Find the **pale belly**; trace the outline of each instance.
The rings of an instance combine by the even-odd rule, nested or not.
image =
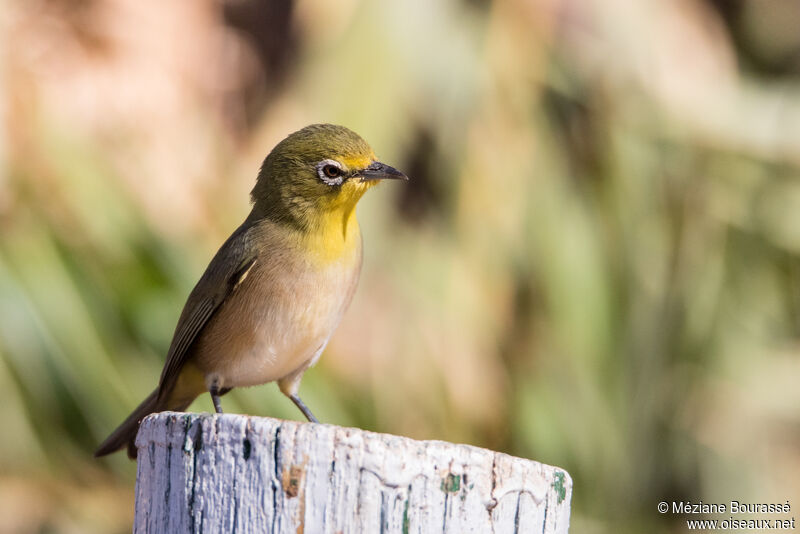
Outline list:
[[[207,386],[215,381],[220,388],[242,387],[262,384],[280,379],[311,364],[321,353],[339,322],[351,298],[359,269],[341,262],[322,269],[271,269],[257,263],[247,277],[210,320],[195,346],[193,360],[205,375]]]

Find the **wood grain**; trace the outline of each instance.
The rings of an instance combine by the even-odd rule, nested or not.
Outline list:
[[[408,438],[334,426],[237,415],[218,415],[163,412],[145,418],[136,441],[139,452],[134,533],[138,534],[223,532],[230,533],[460,533],[567,533],[572,482],[565,470],[480,448],[437,441],[416,441]]]

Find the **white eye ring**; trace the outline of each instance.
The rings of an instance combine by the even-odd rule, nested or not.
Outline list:
[[[340,185],[344,182],[345,172],[340,163],[334,160],[326,159],[317,164],[316,167],[317,173],[320,179],[325,183],[332,186]]]

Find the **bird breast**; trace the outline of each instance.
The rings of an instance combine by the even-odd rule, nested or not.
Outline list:
[[[360,269],[361,250],[360,243],[352,252],[324,265],[303,260],[291,251],[275,252],[258,258],[250,271],[209,322],[196,347],[195,362],[208,377],[213,374],[220,387],[241,387],[261,384],[279,379],[306,365],[321,352],[340,320],[352,297]]]

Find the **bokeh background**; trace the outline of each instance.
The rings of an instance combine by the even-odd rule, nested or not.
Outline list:
[[[367,250],[357,297],[320,364],[306,375],[300,394],[323,421],[419,438],[471,443],[561,466],[574,477],[572,532],[684,532],[683,522],[655,511],[659,500],[786,502],[800,509],[800,34],[800,2],[793,0],[548,0],[270,1],[5,0],[0,18],[0,533],[123,533],[132,525],[135,466],[121,454],[99,461],[90,458],[95,445],[155,386],[183,302],[216,249],[249,212],[248,195],[263,156],[285,135],[311,122],[342,123],[364,135],[382,159],[412,176],[410,184],[386,184],[369,193],[358,208]],[[228,411],[296,419],[301,415],[272,385],[232,393],[224,399]],[[212,411],[205,395],[191,410]]]

